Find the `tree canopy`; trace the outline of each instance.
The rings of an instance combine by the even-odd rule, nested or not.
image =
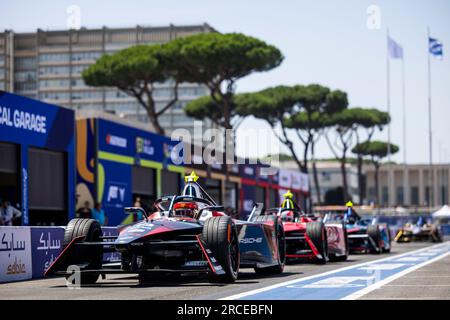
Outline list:
[[[353,147],[352,152],[356,154],[361,154],[365,156],[369,156],[375,158],[381,159],[387,156],[389,151],[389,143],[381,141],[367,141],[357,145]],[[399,147],[397,145],[390,143],[390,150],[391,154],[395,154],[399,151]]]
[[[93,64],[83,71],[82,76],[86,84],[92,86],[98,86],[115,87],[124,92],[136,98],[140,105],[144,107],[150,120],[158,133],[165,133],[158,121],[158,117],[176,103],[178,96],[178,83],[187,80],[185,76],[181,71],[178,63],[172,55],[171,51],[165,50],[165,45],[155,45],[139,45],[127,48],[110,55],[104,55]],[[172,99],[161,109],[157,111],[155,107],[155,103],[152,96],[155,83],[166,81],[170,79],[174,81],[174,85]]]
[[[178,38],[168,43],[166,50],[171,52],[175,55],[177,60],[184,68],[189,75],[192,82],[200,82],[207,85],[214,91],[218,90],[221,83],[225,80],[234,81],[254,72],[267,71],[278,66],[283,60],[283,55],[276,47],[267,44],[263,41],[240,33],[232,33],[224,34],[213,32]]]

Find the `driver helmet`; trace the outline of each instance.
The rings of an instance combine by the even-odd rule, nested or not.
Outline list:
[[[174,204],[173,211],[174,209],[174,216],[192,218],[196,217],[199,211],[199,209],[197,203],[193,202],[177,202],[179,203]]]
[[[295,220],[294,214],[293,211],[289,211],[285,212],[282,216],[282,221],[289,222],[294,222]]]

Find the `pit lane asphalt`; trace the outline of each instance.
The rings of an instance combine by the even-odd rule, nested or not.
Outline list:
[[[130,299],[134,300],[147,299],[196,299],[200,300],[217,299],[295,279],[310,276],[353,265],[415,250],[432,245],[431,243],[408,243],[406,244],[393,244],[392,252],[388,255],[352,254],[346,262],[328,263],[324,265],[301,263],[287,265],[283,274],[270,277],[256,275],[252,269],[242,269],[236,282],[232,284],[210,284],[205,277],[195,276],[183,277],[177,281],[163,278],[149,282],[142,286],[139,285],[136,276],[122,275],[107,275],[106,280],[100,280],[97,284],[76,289],[67,289],[64,278],[53,278],[0,284],[0,299],[55,299],[59,300],[74,299],[100,300],[105,299]],[[442,297],[450,300],[450,271],[448,267],[450,256],[441,260],[410,273],[360,298],[363,299],[420,299]],[[441,277],[430,278],[429,275]]]

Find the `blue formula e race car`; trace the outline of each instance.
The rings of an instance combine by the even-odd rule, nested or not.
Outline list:
[[[211,282],[232,282],[237,279],[240,266],[254,268],[256,272],[266,274],[275,274],[283,272],[285,261],[285,242],[283,226],[279,219],[260,215],[260,211],[255,206],[251,221],[235,220],[225,214],[223,207],[218,205],[197,182],[198,177],[192,172],[186,179],[186,183],[181,195],[175,195],[161,198],[155,202],[155,211],[149,215],[142,208],[134,207],[125,209],[128,214],[142,213],[145,218],[131,225],[119,226],[119,235],[115,237],[103,235],[99,224],[94,219],[74,219],[70,221],[65,231],[63,251],[45,273],[46,276],[54,274],[65,275],[70,284],[94,284],[101,275],[104,279],[107,274],[138,274],[140,282],[151,279],[152,275],[187,274],[207,274]],[[102,257],[105,252],[120,252],[122,261],[115,266],[102,263]]]
[[[380,253],[389,253],[391,249],[391,236],[389,226],[385,223],[379,223],[378,217],[363,218],[354,210],[352,202],[349,201],[345,206],[328,206],[316,208],[315,210],[324,216],[323,221],[334,220],[344,221],[346,225],[348,241],[350,252],[359,252],[379,254]]]

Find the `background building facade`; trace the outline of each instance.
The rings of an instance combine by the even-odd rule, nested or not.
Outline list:
[[[205,25],[178,26],[120,28],[112,29],[104,27],[100,29],[88,29],[56,31],[44,31],[39,29],[32,33],[15,33],[11,31],[0,32],[0,89],[47,102],[68,107],[75,110],[89,110],[104,111],[117,114],[121,117],[144,122],[149,122],[144,108],[140,107],[135,99],[114,88],[95,88],[86,86],[80,73],[104,54],[111,54],[119,50],[138,44],[154,44],[167,42],[175,38],[216,31],[206,23]],[[178,128],[185,128],[192,132],[193,120],[184,114],[183,108],[188,102],[209,93],[204,85],[189,83],[181,83],[178,92],[179,99],[175,106],[169,110],[159,118],[162,126],[169,134],[171,130]],[[157,108],[161,108],[172,99],[173,83],[169,81],[157,85],[154,95],[157,104]],[[203,126],[212,127],[211,123],[206,119]]]
[[[450,164],[434,164],[430,172],[429,165],[415,164],[408,165],[398,164],[387,165],[386,164],[380,167],[379,180],[379,197],[381,206],[404,206],[409,207],[440,206],[449,203],[450,194],[449,190],[450,180]],[[369,202],[375,202],[376,197],[375,178],[375,171],[373,166],[366,166],[364,169],[367,179],[366,192],[367,198]],[[388,183],[389,169],[391,172],[393,182],[390,187]],[[429,175],[431,171],[432,176]]]

